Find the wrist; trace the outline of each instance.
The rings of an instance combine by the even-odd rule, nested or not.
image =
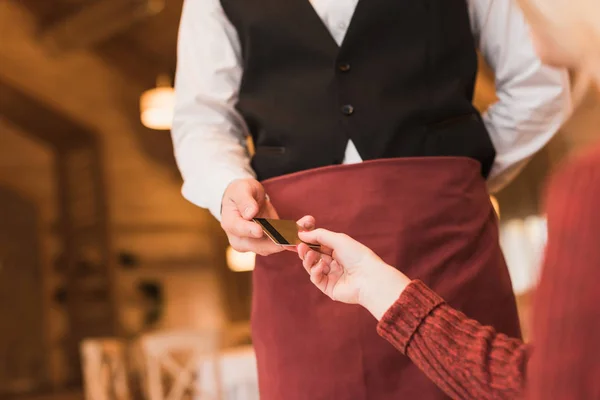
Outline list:
[[[379,321],[388,309],[393,305],[400,296],[411,281],[403,274],[395,268],[382,262],[375,268],[369,269],[369,276],[364,281],[364,286],[360,289],[359,304],[365,308]]]

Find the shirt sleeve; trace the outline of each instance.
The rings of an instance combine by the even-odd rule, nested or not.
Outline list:
[[[245,143],[248,132],[244,120],[235,109],[242,75],[240,60],[240,45],[236,30],[227,18],[218,0],[185,0],[180,23],[178,42],[178,59],[175,86],[175,104],[172,135],[176,160],[184,181],[182,193],[187,200],[210,211],[216,218],[220,219],[221,200],[226,187],[235,179],[255,177]]]
[[[382,318],[377,327],[379,334],[404,354],[438,386],[452,398],[464,400],[501,399],[513,400],[522,396],[524,389],[525,371],[530,352],[528,346],[520,340],[498,333],[491,326],[483,326],[446,304],[440,297],[419,281],[413,281],[404,291],[396,302]]]
[[[534,154],[543,148],[556,133],[571,111],[568,71],[543,65],[537,56],[533,47],[528,26],[517,3],[513,1],[470,0],[469,7],[473,33],[482,56],[495,73],[495,81],[498,100],[483,116],[484,122],[496,150],[496,158],[489,177],[488,184],[491,192],[496,192],[509,183],[522,169]]]

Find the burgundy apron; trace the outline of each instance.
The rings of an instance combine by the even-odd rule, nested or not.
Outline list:
[[[437,157],[378,160],[348,165],[324,167],[275,178],[262,182],[281,219],[298,219],[307,214],[315,216],[318,226],[347,234],[371,248],[388,263],[397,267],[409,277],[421,279],[454,306],[477,320],[511,336],[520,336],[517,312],[509,275],[499,246],[497,222],[478,162],[467,158]],[[256,257],[252,318],[254,344],[257,356],[261,400],[408,399],[427,400],[448,398],[391,345],[376,334],[376,319],[360,306],[334,302],[312,285],[296,254],[288,251],[265,257]]]

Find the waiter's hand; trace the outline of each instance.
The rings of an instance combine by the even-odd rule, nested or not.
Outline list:
[[[398,298],[411,280],[395,268],[387,264],[370,249],[345,234],[337,233],[322,229],[315,230],[300,232],[298,237],[305,242],[321,245],[321,252],[314,251],[304,244],[298,245],[298,253],[311,280],[322,292],[334,300],[346,303],[359,304],[365,307],[379,320],[385,312]]]
[[[279,219],[278,214],[268,198],[261,183],[254,179],[240,179],[232,182],[227,188],[223,196],[221,215],[221,225],[228,237],[230,244],[236,250],[242,252],[250,251],[260,255],[267,255],[279,252],[284,249],[277,245],[264,235],[261,227],[251,219],[257,217]]]

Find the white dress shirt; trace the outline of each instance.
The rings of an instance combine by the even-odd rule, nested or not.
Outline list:
[[[223,11],[219,0],[185,0],[179,30],[177,75],[175,84],[176,102],[172,133],[176,159],[184,180],[182,191],[184,197],[198,206],[208,209],[219,220],[221,200],[226,187],[235,179],[255,176],[245,144],[247,129],[243,119],[235,109],[242,75],[240,43],[237,32]],[[569,82],[567,72],[543,66],[535,54],[522,13],[514,1],[467,0],[473,33],[480,51],[495,73],[498,102],[491,106],[483,118],[497,153],[488,182],[492,191],[503,186],[517,174],[527,161],[551,139],[570,112]],[[358,0],[309,0],[338,45],[342,42]],[[344,163],[360,162],[361,158],[353,143],[348,141]]]

